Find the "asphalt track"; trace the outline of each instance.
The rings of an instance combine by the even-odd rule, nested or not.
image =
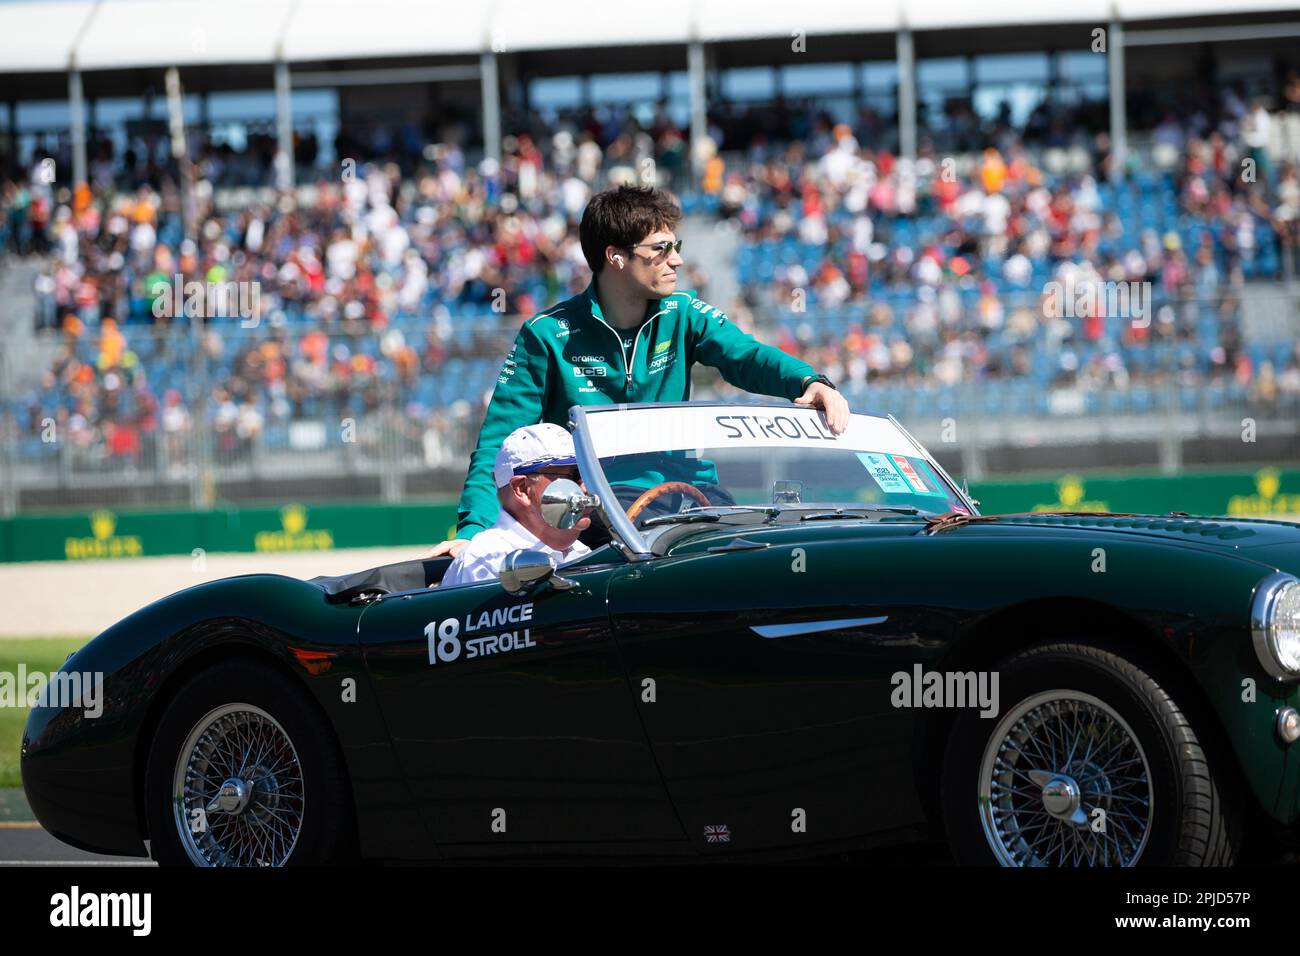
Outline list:
[[[33,821],[26,825],[0,823],[0,868],[19,867],[99,866],[106,867],[154,867],[158,865],[149,859],[100,855],[79,850],[62,843],[44,831]],[[844,857],[822,858],[806,862],[830,865],[841,863],[872,867],[951,865],[951,860],[944,848],[926,844],[899,846],[859,852]]]
[[[20,788],[10,789],[0,789],[0,867],[27,866],[156,866],[150,859],[113,856],[91,853],[68,846],[44,831],[34,819]]]
[[[0,867],[43,866],[95,866],[116,867],[121,866],[136,867],[143,866],[152,867],[157,865],[149,859],[111,856],[90,853],[68,846],[47,833],[34,821],[26,823],[0,823]]]
[[[113,867],[155,867],[155,862],[145,858],[111,856],[91,853],[68,846],[46,832],[32,819],[21,789],[0,789],[0,868],[80,866]],[[803,861],[813,865],[834,865],[848,863],[853,865],[877,868],[912,866],[951,865],[951,858],[946,848],[936,844],[921,844],[887,847],[837,856]]]
[[[301,578],[358,571],[386,564],[420,557],[427,547],[354,549],[282,554],[211,554],[195,558],[180,556],[88,561],[58,561],[0,564],[0,593],[24,595],[23,601],[11,602],[0,624],[0,637],[81,636],[89,638],[155,600],[194,585],[230,576],[254,573],[275,573]]]

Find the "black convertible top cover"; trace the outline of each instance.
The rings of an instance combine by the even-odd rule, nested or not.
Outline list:
[[[439,558],[411,560],[337,576],[318,576],[308,581],[322,588],[331,603],[346,603],[366,594],[385,594],[430,587],[440,582],[452,559],[449,555]]]

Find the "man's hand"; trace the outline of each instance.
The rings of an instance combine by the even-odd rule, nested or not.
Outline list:
[[[456,557],[468,542],[468,539],[448,539],[435,546],[421,557],[428,559],[448,555]]]
[[[850,414],[849,406],[840,392],[820,382],[814,382],[809,384],[804,393],[793,401],[797,404],[821,408],[833,433],[842,434],[848,426]]]

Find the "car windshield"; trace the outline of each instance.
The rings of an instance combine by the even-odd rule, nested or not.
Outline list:
[[[655,497],[652,519],[693,509],[743,507],[864,510],[886,508],[928,514],[970,510],[930,456],[891,419],[854,414],[845,433],[834,436],[817,410],[787,406],[758,406],[695,403],[680,405],[585,408],[579,418],[580,443],[587,443],[605,482],[627,511],[630,500],[666,481],[685,484]]]

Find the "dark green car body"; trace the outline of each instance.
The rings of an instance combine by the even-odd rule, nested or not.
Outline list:
[[[494,583],[431,591],[447,561],[414,561],[364,574],[310,582],[258,574],[200,585],[153,604],[106,631],[70,659],[64,669],[105,673],[105,716],[92,722],[71,709],[37,707],[24,734],[22,768],[29,799],[42,825],[69,843],[106,852],[144,855],[143,762],[160,711],[185,677],[236,654],[276,667],[310,690],[347,766],[363,856],[428,860],[544,853],[684,857],[794,855],[908,839],[938,831],[941,757],[955,717],[952,710],[892,706],[890,676],[913,669],[985,671],[1019,648],[1051,638],[1102,640],[1158,673],[1203,738],[1224,753],[1252,803],[1278,826],[1291,826],[1300,814],[1300,770],[1276,731],[1278,709],[1300,705],[1297,687],[1265,672],[1252,639],[1251,608],[1259,584],[1278,571],[1300,576],[1300,524],[1176,516],[1018,515],[938,527],[924,516],[898,515],[800,521],[797,514],[749,514],[671,527],[656,537],[653,558],[631,561],[608,544],[562,571],[574,588],[543,585],[521,599]],[[462,631],[452,655],[436,656],[432,635],[441,621],[487,621],[495,611],[502,639],[471,659]],[[498,807],[511,813],[504,833],[488,825]]]

